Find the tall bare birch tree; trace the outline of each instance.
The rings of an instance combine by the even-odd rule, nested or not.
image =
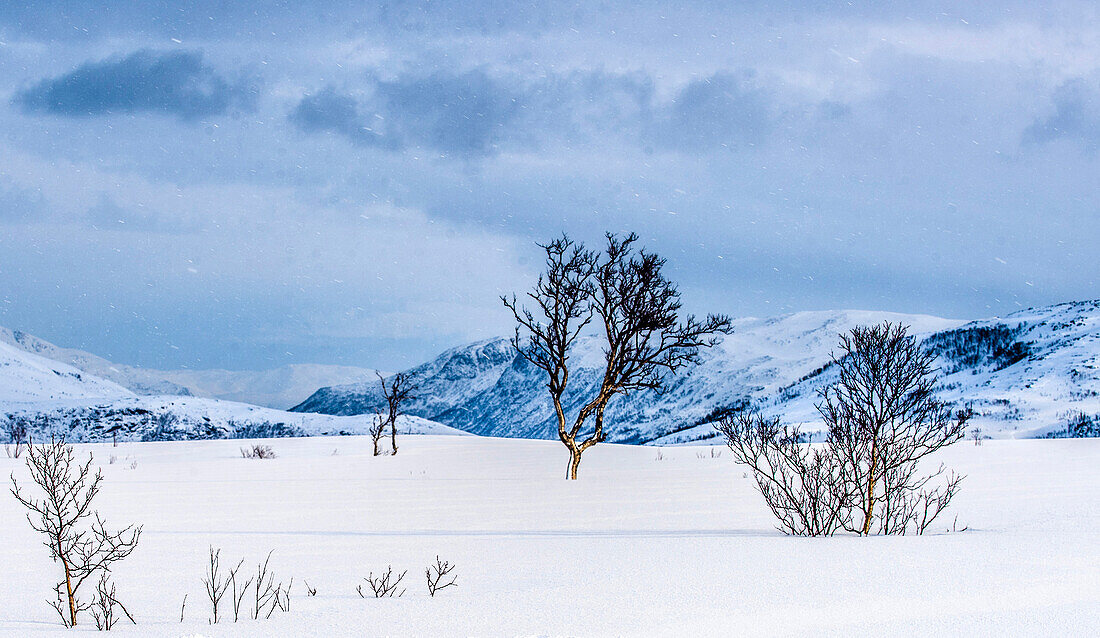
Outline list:
[[[546,269],[527,296],[534,306],[534,311],[520,305],[515,296],[501,298],[518,322],[512,343],[521,356],[544,372],[557,421],[559,438],[570,452],[566,478],[575,479],[583,452],[606,438],[605,410],[615,396],[643,390],[661,390],[664,377],[686,365],[698,363],[700,348],[716,345],[719,333],[730,332],[730,318],[713,314],[701,321],[690,315],[680,320],[680,291],[661,273],[666,260],[637,246],[637,234],[621,237],[607,233],[604,252],[591,251],[564,235],[541,247],[546,255]],[[566,415],[561,401],[569,382],[571,353],[578,339],[589,328],[605,337],[604,370],[598,390],[582,406],[575,415]]]

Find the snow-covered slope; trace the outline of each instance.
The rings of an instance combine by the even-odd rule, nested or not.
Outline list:
[[[613,441],[674,443],[714,436],[709,423],[715,411],[752,403],[812,430],[819,424],[814,405],[816,389],[832,380],[828,362],[840,334],[855,326],[885,321],[903,322],[940,355],[944,399],[958,404],[971,403],[979,415],[973,423],[991,436],[1037,436],[1063,426],[1072,413],[1100,414],[1100,302],[1088,301],[1027,310],[1004,317],[966,323],[926,316],[864,311],[803,312],[766,319],[736,319],[733,332],[716,347],[702,352],[702,363],[671,378],[663,395],[647,392],[614,399],[607,414],[617,424],[608,437]],[[515,355],[506,339],[494,339],[447,351],[437,359],[410,371],[422,387],[409,412],[474,433],[501,436],[552,438],[556,429],[542,373]],[[376,386],[371,384],[322,388],[293,411],[347,414],[377,410],[381,403]],[[600,343],[596,338],[578,344],[564,403],[573,414],[599,381]]]
[[[1100,415],[1100,301],[1085,301],[1020,311],[1003,317],[970,322],[955,329],[928,335],[923,344],[938,355],[942,375],[940,398],[959,407],[969,403],[976,413],[973,425],[994,436],[1017,438],[1040,436],[1063,428],[1075,414]],[[765,410],[781,415],[790,422],[802,422],[807,429],[814,429],[819,421],[814,405],[817,389],[835,380],[835,373],[830,365],[819,372],[784,389],[768,401]]]
[[[83,372],[73,367],[17,348],[7,343],[0,342],[0,402],[96,398],[114,399],[133,396],[132,392],[116,384]]]
[[[556,441],[407,436],[398,456],[374,457],[367,437],[289,439],[269,442],[278,457],[262,461],[242,459],[238,440],[78,445],[77,460],[89,458],[105,477],[94,505],[113,530],[129,523],[146,525],[137,552],[115,566],[110,577],[137,626],[123,619],[107,636],[142,638],[221,638],[409,636],[846,637],[1088,637],[1100,627],[1100,546],[1095,539],[1100,517],[1100,439],[1001,441],[950,446],[931,459],[967,476],[949,509],[924,536],[794,538],[781,535],[752,478],[722,446],[651,448],[602,444],[585,453],[578,482],[562,480],[567,451]],[[15,499],[0,497],[0,636],[38,638],[96,635],[89,615],[77,629],[66,629],[46,601],[61,572]],[[221,622],[213,624],[202,581],[210,547],[220,548],[223,569],[242,559],[249,573],[269,555],[276,582],[294,580],[289,611],[234,623],[224,600]],[[363,600],[355,591],[388,566],[405,575],[403,597]],[[429,596],[423,572],[438,557],[456,565],[456,585]],[[36,496],[23,460],[0,457],[0,478],[10,474]]]
[[[241,403],[194,397],[170,396],[131,396],[106,400],[85,399],[61,401],[9,402],[1,405],[0,419],[26,417],[31,436],[38,439],[59,435],[72,442],[92,442],[102,440],[144,441],[282,437],[366,434],[376,415],[338,416],[315,414],[298,414]],[[465,434],[450,427],[415,416],[401,416],[398,421],[398,434]]]
[[[0,343],[6,343],[24,351],[67,364],[79,370],[111,381],[141,395],[188,395],[244,402],[283,410],[300,402],[319,387],[375,380],[374,370],[348,366],[309,364],[291,364],[265,371],[195,370],[163,370],[147,369],[115,363],[93,354],[78,349],[64,348],[24,332],[0,328]]]

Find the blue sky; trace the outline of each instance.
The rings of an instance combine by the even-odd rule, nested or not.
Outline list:
[[[563,232],[597,242],[604,231],[637,231],[647,246],[665,256],[689,310],[759,316],[809,309],[866,308],[973,318],[1097,295],[1100,194],[1100,16],[1093,3],[821,2],[668,3],[358,2],[39,2],[0,5],[0,324],[133,364],[164,367],[265,368],[292,362],[342,363],[396,369],[421,361],[445,347],[510,331],[508,316],[496,297],[529,287],[541,264],[536,243]]]

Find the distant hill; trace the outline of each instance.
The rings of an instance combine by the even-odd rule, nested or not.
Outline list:
[[[280,409],[286,409],[300,402],[321,386],[352,383],[375,379],[374,370],[348,366],[309,364],[291,364],[264,371],[188,370],[163,371],[118,364],[82,350],[61,347],[24,332],[0,328],[0,343],[6,343],[22,350],[66,364],[124,387],[139,395],[162,395],[193,396],[242,402]]]

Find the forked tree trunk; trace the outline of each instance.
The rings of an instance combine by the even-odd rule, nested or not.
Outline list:
[[[871,461],[868,471],[865,516],[862,528],[862,535],[868,536],[873,518],[874,496],[874,492],[876,481],[874,472],[878,459],[878,442],[872,444]]]

